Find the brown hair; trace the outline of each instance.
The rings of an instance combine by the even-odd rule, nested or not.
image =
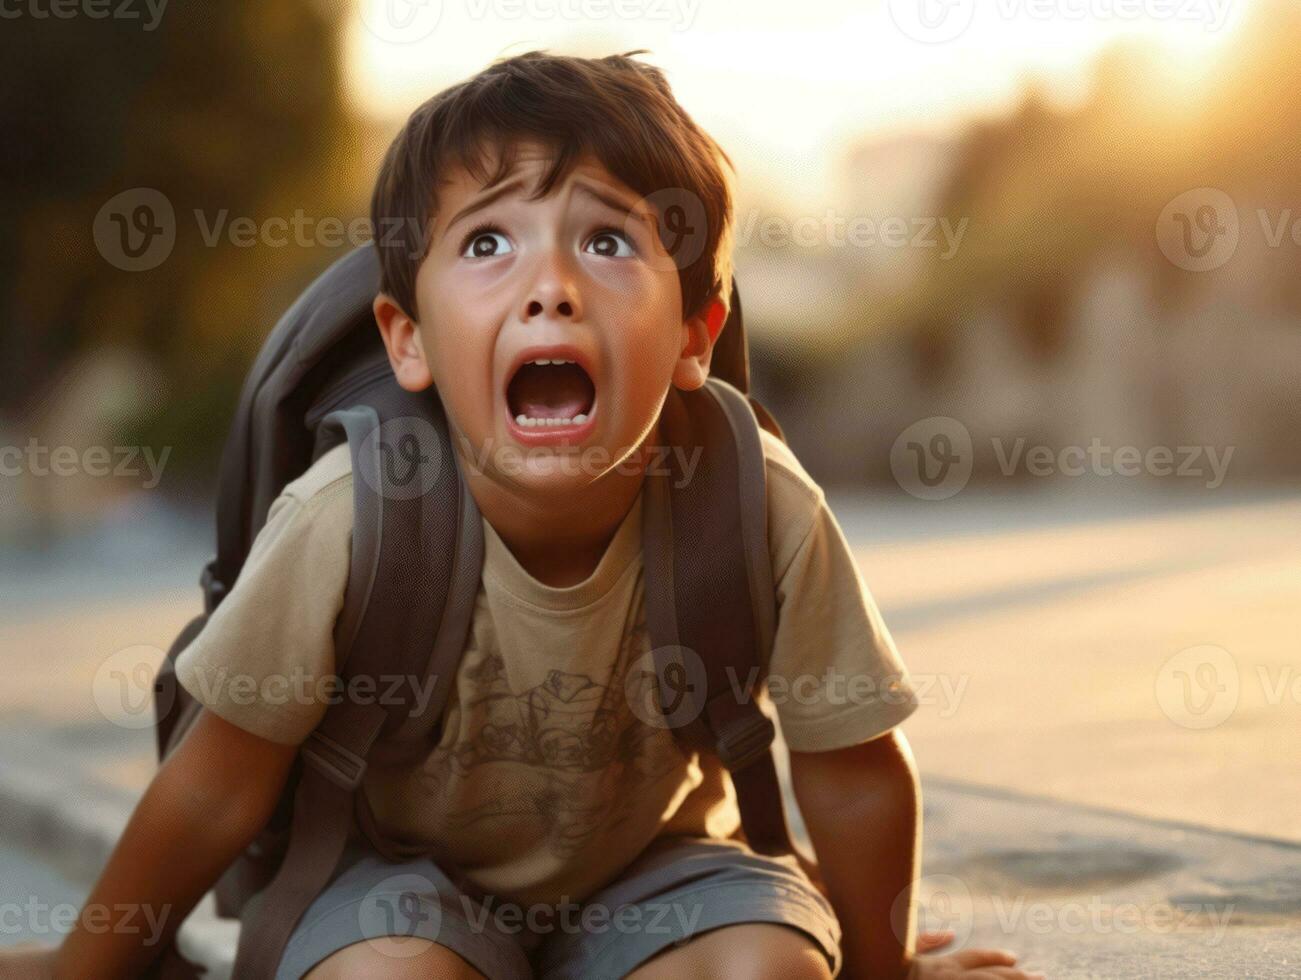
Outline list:
[[[413,112],[387,151],[372,195],[371,214],[381,269],[381,289],[416,319],[415,275],[427,252],[437,201],[437,178],[443,167],[458,163],[488,187],[510,175],[517,142],[534,141],[550,148],[555,156],[534,195],[543,198],[584,154],[591,153],[614,176],[649,201],[658,215],[661,240],[665,239],[665,213],[680,201],[691,222],[691,239],[684,248],[669,248],[678,266],[684,318],[699,313],[715,294],[728,304],[731,286],[732,195],[726,169],[733,166],[722,148],[681,109],[660,69],[631,59],[642,50],[596,59],[551,55],[539,50],[496,61],[482,72],[432,97]],[[487,173],[484,151],[490,146],[500,150],[493,173]],[[697,224],[703,224],[703,236],[695,235]]]

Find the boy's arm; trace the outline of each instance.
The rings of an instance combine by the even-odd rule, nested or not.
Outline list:
[[[13,952],[0,948],[0,978],[7,980],[20,968],[40,976],[137,977],[154,961],[192,908],[272,816],[300,744],[322,720],[330,701],[320,682],[334,676],[334,628],[343,605],[349,573],[353,506],[348,448],[341,445],[326,453],[274,500],[232,588],[201,631],[175,659],[176,681],[204,705],[188,734],[161,767],[138,804],[75,927],[58,950]],[[114,932],[111,924],[126,913],[132,918]]]
[[[172,937],[184,918],[261,829],[273,812],[299,747],[272,742],[242,730],[205,708],[146,789],[74,927],[54,958],[54,977],[139,977]],[[114,923],[125,924],[124,911],[131,910],[130,928],[112,928]]]
[[[822,752],[791,752],[792,782],[814,848],[825,889],[841,924],[844,967],[840,976],[846,980],[898,980],[933,976],[960,977],[964,974],[1018,978],[1035,976],[1014,968],[1015,954],[994,950],[967,950],[953,955],[917,957],[912,886],[918,875],[920,830],[920,789],[912,756],[902,732],[896,728],[872,740],[846,748]],[[945,943],[930,935],[924,945],[930,949]],[[906,919],[895,924],[896,907],[906,913]]]

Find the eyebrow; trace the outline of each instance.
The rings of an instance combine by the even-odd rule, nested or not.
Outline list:
[[[503,196],[519,189],[524,182],[522,177],[515,177],[500,184],[471,203],[457,213],[446,226],[443,232],[443,236],[447,235],[454,226],[463,219],[476,212],[485,208]]]
[[[578,181],[574,186],[576,192],[580,191],[609,208],[628,217],[649,225],[653,224],[650,218],[645,212],[636,209],[619,196],[598,187],[594,187]]]
[[[446,236],[456,224],[466,217],[487,207],[500,198],[517,190],[525,183],[523,177],[515,177],[500,184],[456,213],[444,229],[442,237]],[[620,197],[615,194],[578,181],[574,186],[575,192],[581,192],[610,209],[646,224],[650,224],[650,220],[646,214],[636,210]]]

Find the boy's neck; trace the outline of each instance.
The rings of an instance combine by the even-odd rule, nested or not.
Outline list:
[[[468,486],[483,518],[490,524],[526,572],[543,584],[558,589],[583,582],[593,573],[642,488],[645,465],[633,467],[631,458],[582,491],[559,500],[531,498],[499,483],[470,466],[463,468]]]

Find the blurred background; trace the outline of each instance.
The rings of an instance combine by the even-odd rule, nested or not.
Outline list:
[[[971,6],[926,0],[954,23],[936,35],[885,3],[820,4],[797,15],[782,5],[646,0],[626,19],[597,2],[262,2],[146,7],[135,18],[18,18],[3,33],[4,210],[0,425],[52,445],[79,440],[171,446],[163,495],[204,498],[242,375],[270,325],[316,272],[364,237],[368,196],[380,156],[406,115],[423,99],[502,56],[538,47],[593,56],[645,46],[687,108],[731,154],[738,174],[737,261],[763,396],[774,405],[811,472],[828,484],[890,481],[890,444],[905,426],[928,415],[956,417],[978,438],[1016,430],[1032,443],[1233,446],[1231,482],[1277,480],[1301,471],[1299,286],[1301,165],[1292,145],[1301,117],[1300,7],[1289,0],[1151,0],[1160,17],[1124,0],[1062,0],[1057,11],[1017,0]],[[4,516],[6,533],[36,518],[48,534],[94,520],[116,481],[25,494]],[[160,249],[137,260],[114,253],[115,224],[147,189],[159,193]],[[1176,234],[1164,242],[1157,229],[1167,204],[1201,188],[1183,204],[1188,216],[1234,217],[1233,241],[1189,225],[1215,247],[1204,267]],[[975,452],[977,479],[997,467],[990,453]]]
[[[104,715],[92,695],[107,659],[130,647],[162,651],[197,606],[196,577],[211,548],[211,495],[217,460],[244,374],[268,330],[308,281],[364,238],[369,191],[383,150],[416,104],[500,57],[536,48],[594,56],[646,47],[686,108],[726,149],[737,167],[737,273],[752,341],[756,388],[811,474],[825,487],[910,670],[927,686],[922,708],[906,726],[926,777],[1060,799],[1241,834],[1300,842],[1301,456],[1301,5],[1293,0],[866,0],[797,5],[713,0],[389,0],[123,4],[112,17],[30,1],[0,28],[0,221],[0,463],[0,657],[9,676],[0,709],[14,733],[39,721],[67,745],[103,748]],[[103,749],[96,778],[138,787],[153,763],[136,734],[134,754]]]

